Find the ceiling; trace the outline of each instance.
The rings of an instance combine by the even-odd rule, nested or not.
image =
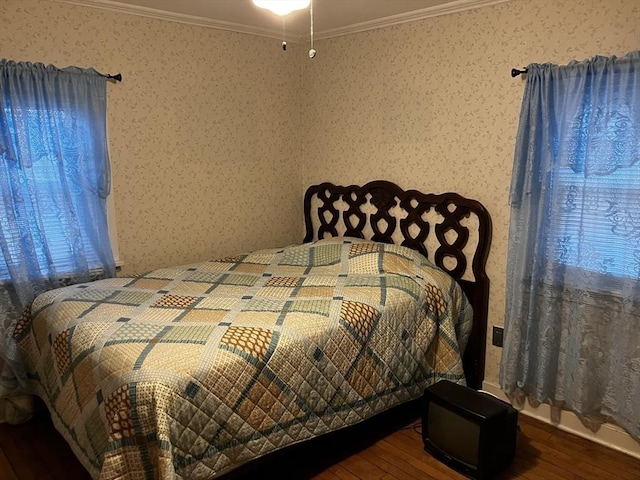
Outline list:
[[[277,38],[282,38],[283,28],[283,18],[263,9],[254,6],[250,0],[59,0],[64,2],[198,25]],[[460,11],[496,3],[502,3],[508,0],[313,0],[314,18],[314,38],[327,38]],[[294,40],[308,37],[310,26],[309,8],[289,14],[285,19],[287,39]]]

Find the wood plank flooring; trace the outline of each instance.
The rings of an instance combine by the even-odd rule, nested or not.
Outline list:
[[[326,436],[301,445],[297,445],[242,467],[225,476],[225,480],[240,480],[260,478],[332,480],[411,480],[415,479],[452,480],[465,478],[434,459],[423,450],[420,430],[415,412],[399,418],[394,417]],[[640,480],[640,460],[562,431],[524,415],[520,415],[516,458],[509,468],[500,476],[498,480],[515,479],[543,480],[566,479],[613,479]],[[89,480],[89,476],[74,456],[67,444],[55,430],[46,414],[40,413],[35,419],[22,425],[0,425],[0,480]]]

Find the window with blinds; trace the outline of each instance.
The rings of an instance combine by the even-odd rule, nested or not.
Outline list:
[[[620,168],[606,175],[595,175],[585,176],[583,172],[576,173],[570,167],[559,167],[553,171],[551,182],[555,197],[561,200],[558,205],[552,205],[549,223],[549,235],[552,240],[556,260],[566,265],[617,276],[635,278],[640,277],[640,272],[637,267],[640,253],[640,162],[628,167]]]
[[[11,219],[4,218],[0,221],[17,222],[21,232],[36,231],[44,238],[32,241],[33,253],[42,276],[55,276],[63,278],[73,272],[76,264],[74,253],[81,249],[90,269],[100,269],[101,261],[86,232],[77,232],[90,220],[82,194],[82,189],[88,187],[75,179],[86,178],[86,172],[82,175],[73,175],[73,169],[91,168],[94,162],[82,161],[65,164],[58,160],[57,149],[73,149],[80,159],[91,157],[95,146],[91,140],[89,121],[77,113],[58,109],[54,110],[48,109],[46,115],[42,115],[38,108],[31,107],[13,109],[12,115],[6,115],[11,138],[17,138],[30,143],[32,154],[19,171],[17,181],[23,191],[32,198],[25,200],[26,215],[22,216],[18,213]],[[66,125],[74,130],[74,142],[83,137],[81,144],[67,145],[57,145],[47,144],[40,134],[44,122],[55,122],[57,127],[64,129]],[[10,280],[5,256],[15,257],[20,255],[18,246],[8,243],[6,252],[0,256],[0,281]],[[17,131],[12,119],[16,117],[20,118],[21,131]],[[73,211],[69,211],[64,205],[73,204]],[[87,135],[77,135],[78,131],[85,131]],[[34,224],[38,224],[36,230],[29,227]],[[18,152],[18,147],[14,143],[14,149]]]
[[[563,265],[620,277],[640,278],[640,153],[638,146],[637,108],[625,90],[619,87],[620,78],[612,76],[613,87],[604,81],[600,86],[593,85],[582,92],[572,91],[573,82],[562,86],[562,108],[556,112],[555,123],[556,139],[552,149],[557,156],[556,166],[549,173],[551,200],[547,224],[550,256]]]

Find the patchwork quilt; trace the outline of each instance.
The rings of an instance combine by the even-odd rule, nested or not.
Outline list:
[[[13,333],[25,355],[34,392],[45,400],[57,427],[94,479],[205,479],[218,476],[249,460],[282,448],[356,423],[403,402],[419,397],[428,385],[442,378],[464,383],[461,355],[471,328],[472,311],[459,286],[418,252],[399,246],[341,238],[278,249],[265,250],[193,265],[159,269],[137,277],[108,279],[61,288],[38,296]]]

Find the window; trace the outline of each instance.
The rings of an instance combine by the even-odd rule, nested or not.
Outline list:
[[[81,114],[75,114],[69,110],[49,109],[45,116],[38,108],[16,108],[11,116],[7,111],[7,124],[12,140],[18,137],[14,118],[19,117],[21,125],[26,127],[23,137],[36,144],[34,149],[39,154],[31,159],[30,165],[19,172],[19,182],[29,194],[37,197],[37,202],[26,202],[27,218],[19,219],[26,224],[38,224],[39,233],[46,241],[34,244],[34,252],[43,275],[48,276],[54,274],[53,267],[56,275],[63,277],[74,271],[75,261],[72,256],[78,247],[74,243],[80,241],[90,270],[100,270],[102,263],[97,249],[86,233],[80,233],[79,239],[75,236],[69,236],[69,231],[74,229],[63,198],[67,197],[79,215],[85,214],[83,185],[68,180],[60,171],[65,169],[57,159],[55,149],[59,146],[49,145],[39,134],[45,122],[53,121],[64,130],[65,126],[74,130],[74,135],[67,138],[81,138],[85,140],[79,145],[60,145],[59,148],[83,150],[82,157],[94,155],[96,146],[91,140],[89,120]],[[0,280],[9,280],[9,275],[7,262],[0,255]],[[15,256],[20,255],[20,246],[8,244],[10,255]],[[72,175],[77,165],[68,169]],[[14,140],[14,149],[19,150]]]
[[[629,98],[621,92],[607,91],[605,84],[595,95],[590,92],[577,100],[573,93],[565,92],[574,111],[563,112],[564,117],[573,120],[558,124],[557,166],[550,170],[550,187],[552,194],[549,211],[549,241],[552,251],[549,256],[559,263],[567,266],[617,277],[640,278],[640,160],[634,133],[633,109]]]
[[[0,282],[0,288],[12,290],[18,312],[39,292],[64,284],[86,281],[100,275],[112,276],[116,273],[110,241],[107,214],[107,200],[111,186],[106,134],[106,78],[94,70],[71,67],[61,69],[48,65],[0,60]]]
[[[555,148],[556,166],[549,171],[551,196],[549,215],[550,258],[563,265],[617,277],[640,278],[640,202],[640,160],[634,133],[633,103],[619,84],[620,80],[614,74],[613,81],[587,92],[580,92],[559,90],[567,99],[555,125],[557,138]]]
[[[640,162],[634,166],[620,169],[606,176],[595,176],[585,177],[566,167],[558,168],[553,178],[554,187],[565,201],[556,208],[552,208],[552,220],[550,230],[556,261],[569,266],[621,277],[639,278],[638,262],[640,250]]]

